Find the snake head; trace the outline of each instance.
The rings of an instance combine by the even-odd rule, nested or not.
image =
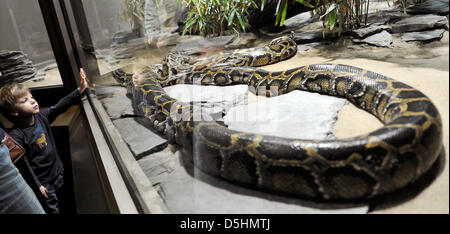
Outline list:
[[[271,51],[272,55],[279,55],[285,59],[289,58],[294,55],[297,51],[297,45],[293,39],[292,34],[288,36],[284,36],[277,38],[273,39],[268,45],[268,49]]]

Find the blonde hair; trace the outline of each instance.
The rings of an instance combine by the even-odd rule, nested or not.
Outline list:
[[[12,83],[1,87],[0,92],[0,108],[2,113],[7,117],[13,112],[15,111],[14,106],[16,103],[18,98],[19,98],[25,95],[30,92],[29,88],[21,84],[16,83]]]

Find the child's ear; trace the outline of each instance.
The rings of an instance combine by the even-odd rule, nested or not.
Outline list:
[[[12,113],[11,111],[11,116],[17,117],[18,115],[19,117],[19,112],[13,111]]]

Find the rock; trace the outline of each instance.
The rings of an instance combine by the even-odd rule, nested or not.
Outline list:
[[[120,43],[114,42],[111,44],[112,52],[112,57],[115,59],[126,59],[134,57],[135,53],[138,51],[145,50],[147,47],[147,42],[145,38],[135,38],[137,39],[132,39],[125,41],[127,42]]]
[[[135,39],[139,37],[139,31],[122,31],[115,33],[113,36],[113,42],[120,44],[125,43],[132,39]]]
[[[401,37],[402,40],[405,41],[429,41],[439,39],[439,40],[443,37],[443,33],[446,31],[443,29],[438,29],[430,31],[414,32],[404,33]]]
[[[429,14],[425,15],[418,15],[409,17],[401,20],[392,25],[392,33],[398,33],[418,31],[431,30],[431,29],[444,28],[448,30],[448,21],[447,17],[436,15]]]
[[[116,127],[123,139],[129,146],[130,149],[135,156],[147,151],[151,150],[152,148],[160,146],[162,144],[166,143],[166,140],[160,137],[148,129],[143,126],[133,119],[129,118],[114,120],[113,123]]]
[[[215,110],[210,112],[223,112],[225,115],[222,120],[228,125],[230,129],[261,133],[280,136],[308,139],[323,139],[332,136],[332,128],[339,109],[346,103],[345,99],[301,91],[293,91],[287,94],[248,104],[248,99],[241,99],[240,97],[249,95],[247,85],[223,86],[225,87],[213,86],[201,86],[181,84],[164,88],[168,95],[181,101],[186,102],[208,102],[201,105],[202,109],[206,107],[206,111]]]
[[[194,39],[186,40],[187,41],[181,40],[181,42],[172,50],[177,51],[185,51],[196,50],[200,50],[204,48],[216,47],[223,48],[233,42],[239,36],[235,35],[231,35],[229,36],[222,36],[209,38],[197,37],[192,38]],[[237,45],[233,45],[234,48]]]
[[[35,77],[37,73],[37,69],[34,66],[31,60],[29,60],[27,56],[21,51],[6,51],[2,50],[0,53],[0,72],[2,73],[2,77],[0,80],[0,85],[4,85],[8,83],[16,82],[20,83],[31,79]]]
[[[171,86],[164,88],[164,89],[169,96],[183,102],[193,102],[195,108],[199,108],[203,112],[213,115],[214,119],[218,121],[222,121],[222,114],[227,112],[231,107],[238,105],[243,105],[247,103],[247,96],[248,86],[244,85],[224,86],[225,87],[215,86],[207,86],[189,85],[180,84]]]
[[[258,36],[253,33],[239,33],[235,39],[229,43],[225,45],[225,49],[236,49],[241,48],[244,46],[248,47],[247,48],[251,47],[254,42],[258,39]]]
[[[123,115],[133,115],[134,113],[131,100],[129,98],[124,95],[118,95],[110,97],[109,97],[102,99],[102,102],[108,114],[112,119],[116,119],[121,117]]]
[[[288,33],[289,31],[298,29],[309,24],[320,21],[320,15],[316,14],[314,14],[311,18],[311,13],[309,12],[304,12],[292,17],[285,20],[284,24],[285,28],[283,31]]]
[[[144,172],[151,182],[154,185],[159,183],[166,177],[175,170],[176,161],[176,157],[166,148],[165,150],[155,153],[149,155],[137,161],[139,165],[140,165]]]
[[[180,101],[187,102],[193,101],[196,102],[204,101],[213,102],[221,102],[232,101],[238,96],[246,93],[248,89],[248,85],[219,86],[206,86],[183,84],[178,84],[173,86],[165,87],[164,89],[168,95]]]
[[[447,0],[428,0],[426,1],[407,8],[406,10],[408,14],[430,14],[447,15],[449,12],[449,1]]]
[[[372,35],[363,39],[354,39],[352,40],[356,43],[365,43],[381,47],[386,47],[390,46],[393,42],[392,35],[389,33],[385,31],[382,31],[382,32]]]
[[[298,44],[302,44],[315,42],[324,41],[328,41],[337,38],[337,33],[330,31],[326,31],[324,36],[323,30],[311,30],[313,31],[309,31],[298,33],[296,33],[294,37],[294,41]]]
[[[94,92],[98,99],[102,99],[107,97],[111,97],[120,95],[124,95],[127,93],[127,89],[123,87],[118,86],[100,85],[96,85],[95,88]]]
[[[335,137],[332,133],[334,123],[337,117],[338,112],[344,105],[347,101],[345,99],[324,95],[302,91],[295,90],[283,95],[278,96],[265,99],[255,103],[231,108],[228,113],[224,116],[224,122],[229,128],[234,130],[275,136],[302,139],[325,139]]]
[[[363,38],[374,34],[379,33],[382,31],[388,31],[388,32],[392,30],[392,27],[386,25],[372,24],[366,27],[357,29],[352,31],[354,34],[360,38]]]
[[[45,71],[38,70],[38,71],[35,77],[31,79],[30,80],[34,82],[39,82],[45,80],[46,75]]]
[[[404,14],[400,11],[401,10],[396,9],[392,10],[387,10],[369,13],[367,17],[367,20],[369,24],[380,24],[378,25],[387,24],[404,18],[408,16]],[[363,14],[362,19],[366,18]]]
[[[55,59],[49,59],[51,60],[47,60],[33,65],[37,68],[35,69],[46,71],[53,68],[57,67],[57,64]]]
[[[234,41],[237,37],[237,35],[229,35],[227,36],[222,36],[207,38],[205,39],[209,42],[216,45],[222,45],[224,46]]]

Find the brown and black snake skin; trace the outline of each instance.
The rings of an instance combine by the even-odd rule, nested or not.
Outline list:
[[[290,58],[296,53],[296,43],[289,37],[280,37],[263,47],[225,52],[207,58],[194,58],[184,53],[169,53],[163,64],[148,66],[140,72],[146,79],[134,88],[134,104],[138,112],[146,117],[148,126],[165,138],[174,141],[181,146],[182,153],[192,156],[195,166],[208,174],[242,185],[300,197],[336,200],[364,199],[395,191],[415,181],[429,169],[440,153],[442,142],[442,123],[438,111],[429,98],[415,88],[382,75],[356,67],[339,64],[315,64],[282,71],[270,72],[255,67],[273,63]],[[246,84],[259,95],[270,96],[274,89],[279,94],[284,94],[294,90],[305,90],[345,98],[355,105],[376,116],[385,125],[379,129],[367,134],[346,139],[324,140],[293,139],[242,132],[231,130],[211,119],[204,112],[201,116],[190,103],[183,103],[167,95],[162,88],[179,83],[225,86],[223,85]]]

